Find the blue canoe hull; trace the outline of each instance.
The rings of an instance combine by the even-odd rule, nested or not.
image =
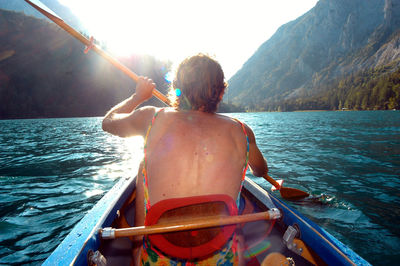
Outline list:
[[[87,255],[89,250],[97,251],[102,243],[98,233],[99,229],[111,226],[114,220],[118,218],[118,212],[134,191],[136,182],[134,177],[127,179],[121,179],[84,217],[73,229],[42,265],[87,265]],[[334,265],[371,265],[353,251],[323,229],[274,196],[264,190],[252,181],[246,178],[242,194],[249,195],[253,201],[257,201],[257,205],[263,210],[275,207],[279,209],[283,214],[283,218],[280,219],[279,223],[281,227],[293,226],[301,232],[301,239],[312,251],[318,255],[323,264]]]

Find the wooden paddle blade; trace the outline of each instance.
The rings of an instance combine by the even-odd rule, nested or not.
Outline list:
[[[267,174],[266,175],[265,173],[264,178],[273,185],[273,189],[270,190],[273,190],[279,188],[280,193],[283,198],[286,199],[295,200],[305,198],[309,196],[309,194],[308,193],[297,189],[285,187],[282,187],[281,185],[283,181],[281,180],[276,181],[271,177]]]
[[[310,196],[309,193],[303,191],[298,189],[286,187],[281,187],[279,191],[280,191],[281,196],[285,199],[295,200],[305,198]]]

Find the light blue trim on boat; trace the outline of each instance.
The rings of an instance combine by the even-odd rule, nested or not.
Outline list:
[[[110,225],[117,216],[117,210],[121,208],[123,204],[131,194],[135,188],[136,183],[134,177],[132,178],[121,178],[113,187],[82,219],[72,230],[67,236],[46,260],[43,265],[87,265],[87,253],[90,249],[97,250],[100,244],[100,241],[98,231],[104,225]]]

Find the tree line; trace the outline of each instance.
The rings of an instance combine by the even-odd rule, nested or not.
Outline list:
[[[309,92],[310,96],[306,96],[288,99],[269,101],[268,104],[252,104],[246,108],[251,111],[285,111],[308,110],[385,110],[400,109],[400,67],[397,66],[398,62],[393,62],[392,65],[379,67],[361,71],[357,73],[353,73],[345,77],[339,78],[326,84],[322,87],[316,88]]]

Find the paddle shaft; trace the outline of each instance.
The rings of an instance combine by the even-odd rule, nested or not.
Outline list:
[[[264,177],[265,179],[273,185],[274,185],[276,189],[279,189],[280,188],[280,184],[267,174],[265,174]]]
[[[264,212],[243,215],[235,216],[225,216],[219,217],[211,216],[194,219],[190,221],[184,222],[177,224],[168,223],[164,224],[148,226],[143,226],[119,229],[109,228],[105,228],[100,230],[101,238],[108,239],[131,236],[166,233],[189,230],[193,230],[200,229],[223,226],[244,223],[262,220],[278,219],[281,215],[279,209],[271,209],[271,210]]]
[[[66,23],[59,17],[54,14],[52,14],[43,9],[38,5],[34,3],[38,1],[36,1],[24,0],[29,4],[45,16],[51,20],[67,32],[72,36],[84,44],[89,47],[95,52],[104,58],[117,68],[127,75],[136,82],[137,82],[139,78],[137,74],[136,74],[116,59],[94,44],[88,39],[80,33]],[[153,91],[153,95],[166,104],[170,106],[168,98],[159,91],[155,89]]]

